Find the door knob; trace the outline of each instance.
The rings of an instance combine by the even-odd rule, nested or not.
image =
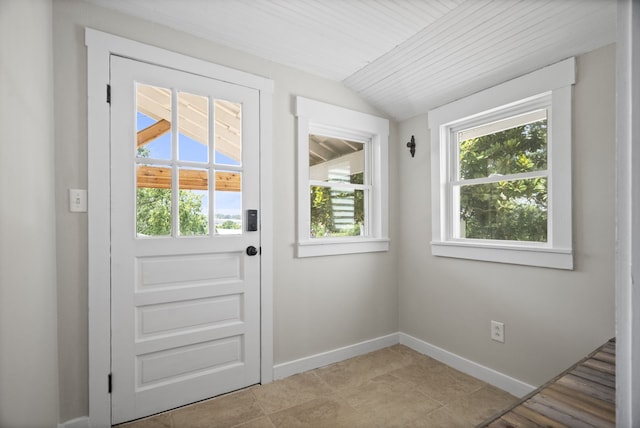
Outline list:
[[[246,248],[246,254],[250,256],[254,256],[258,254],[258,250],[254,246],[250,246]]]

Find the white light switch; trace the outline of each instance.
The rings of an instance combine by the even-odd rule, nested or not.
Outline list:
[[[87,212],[87,190],[81,189],[69,189],[69,210],[72,212]]]

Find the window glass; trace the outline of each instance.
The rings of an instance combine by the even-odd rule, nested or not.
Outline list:
[[[214,101],[214,110],[215,158],[215,163],[220,164],[237,166],[241,165],[241,154],[242,104],[218,99]]]
[[[459,189],[460,197],[460,238],[522,241],[547,242],[547,180],[543,177],[523,180],[503,181],[495,183],[463,186]]]
[[[365,161],[364,143],[312,134],[309,137],[309,176],[310,180],[329,182],[337,182],[357,184],[363,184]]]
[[[172,232],[171,210],[172,204],[172,183],[171,168],[153,165],[137,165],[136,211],[136,232],[138,237],[161,236],[170,236]]]
[[[547,130],[546,109],[538,111],[461,131],[457,133],[459,159],[459,176],[461,180],[542,170],[547,168]]]
[[[345,237],[365,235],[366,204],[364,203],[365,193],[369,191],[368,187],[362,187],[365,183],[365,143],[313,134],[309,134],[309,178],[311,183],[310,190],[310,211],[311,227],[310,234],[311,238],[334,237]]]
[[[543,242],[547,242],[547,129],[546,110],[542,109],[454,132],[457,138],[458,184],[453,187],[454,212],[459,211],[459,233],[454,229],[454,238]],[[530,178],[523,178],[520,174],[535,175]]]
[[[196,95],[184,92],[178,92],[178,159],[181,161],[187,161],[207,163],[209,158],[209,101],[208,97]]]
[[[136,140],[137,156],[155,159],[166,160],[171,159],[172,155],[171,150],[171,99],[172,95],[170,89],[142,84],[137,84],[136,99],[137,103],[136,126],[137,136]]]
[[[364,235],[364,220],[365,216],[364,203],[364,190],[351,190],[320,186],[311,186],[311,238],[357,236]]]
[[[228,171],[216,171],[215,176],[216,187],[214,195],[215,199],[215,208],[214,212],[216,233],[220,235],[232,235],[241,234],[243,225],[242,210],[242,176],[240,172]]]
[[[179,168],[179,215],[180,235],[186,236],[203,235],[207,235],[209,231],[209,200],[208,171],[203,169]]]

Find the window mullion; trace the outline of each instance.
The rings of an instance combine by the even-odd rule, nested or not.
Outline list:
[[[373,187],[369,185],[354,184],[348,183],[334,182],[330,182],[314,180],[309,180],[309,185],[315,187],[321,187],[332,188],[338,190],[369,190]]]
[[[548,170],[540,170],[531,172],[503,175],[494,175],[492,176],[479,178],[462,180],[452,180],[451,184],[454,186],[473,185],[484,184],[490,184],[507,181],[514,181],[535,178],[544,178],[549,176]]]

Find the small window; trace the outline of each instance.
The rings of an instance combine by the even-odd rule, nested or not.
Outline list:
[[[434,255],[538,266],[572,269],[571,220],[571,86],[574,82],[574,62],[570,59],[431,111],[429,119],[432,135],[432,152],[437,154],[432,160],[433,226],[432,251]]]
[[[299,163],[298,168],[298,235],[297,256],[304,257],[388,250],[387,164],[388,120],[303,98],[297,97]]]
[[[366,172],[365,161],[369,152],[370,141],[362,142],[352,141],[315,134],[309,134],[309,166],[311,238],[320,239],[331,237],[341,237],[368,236],[367,226],[369,214],[369,210],[365,201],[369,200],[371,187]]]

